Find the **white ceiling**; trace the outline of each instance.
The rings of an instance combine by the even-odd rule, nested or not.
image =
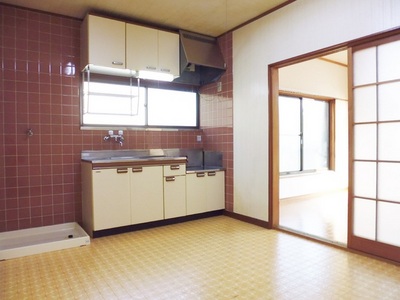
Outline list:
[[[96,12],[124,19],[141,22],[168,28],[177,29],[182,29],[211,36],[218,36],[260,15],[261,15],[282,4],[293,2],[293,0],[253,0],[249,1],[239,0],[0,0],[0,2],[57,14],[83,19],[86,13],[91,12]]]

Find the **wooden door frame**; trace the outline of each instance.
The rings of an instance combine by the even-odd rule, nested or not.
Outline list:
[[[268,224],[270,229],[279,227],[279,147],[279,108],[278,104],[279,92],[279,69],[291,65],[317,58],[340,51],[347,50],[347,46],[343,44],[310,53],[272,64],[268,66],[268,81],[269,97],[268,99],[269,103],[268,107],[269,111],[269,158],[269,199],[269,220]]]
[[[268,114],[269,120],[269,178],[269,228],[273,229],[279,227],[279,112],[278,108],[279,86],[279,68],[325,55],[342,50],[348,50],[349,60],[348,68],[350,73],[352,69],[352,48],[361,45],[371,43],[400,34],[400,26],[386,31],[367,36],[313,52],[272,64],[268,66],[268,83],[269,93],[268,98],[269,104],[268,106],[269,110]],[[352,236],[353,225],[352,185],[353,187],[352,170],[351,162],[353,159],[353,136],[351,128],[349,127],[349,191],[348,212],[348,242],[347,247],[355,250],[362,251],[363,247],[369,246],[370,242],[360,238]],[[399,254],[393,254],[394,247],[389,245],[377,243],[374,247],[372,254],[396,261],[400,261]],[[349,87],[348,92],[349,110],[349,126],[352,124],[352,78],[349,73],[348,79]]]

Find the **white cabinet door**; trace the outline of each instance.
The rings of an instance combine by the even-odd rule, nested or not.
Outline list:
[[[132,224],[144,223],[164,219],[163,186],[163,166],[149,166],[147,167],[132,167],[131,172],[131,220]]]
[[[158,67],[158,37],[157,30],[150,28],[142,26],[131,24],[126,24],[126,48],[127,68],[134,70],[143,70],[156,71]]]
[[[105,67],[121,68],[121,69],[125,68],[125,22],[91,15],[87,15],[82,25],[81,32],[81,67],[83,68],[88,64],[92,64]]]
[[[179,63],[179,34],[163,31],[158,31],[158,64],[160,72],[172,74],[176,77],[180,76]]]
[[[120,168],[116,169],[108,169],[94,170],[92,171],[93,201],[93,230],[99,230],[123,226],[129,225],[131,221],[130,180],[128,168]]]
[[[186,176],[182,175],[183,176],[168,176],[164,177],[164,218],[167,219],[176,217],[185,216],[186,214]]]
[[[177,78],[179,75],[179,34],[168,32],[146,27],[132,24],[126,24],[126,52],[127,68],[138,71],[139,70],[143,70],[154,71],[172,74]]]
[[[191,173],[186,175],[186,187],[187,215],[202,213],[207,211],[206,194],[206,184],[207,178],[206,172],[200,172],[198,173]]]
[[[205,197],[207,204],[207,211],[221,210],[225,208],[225,171],[216,171],[216,172],[212,171],[207,173],[206,196]]]

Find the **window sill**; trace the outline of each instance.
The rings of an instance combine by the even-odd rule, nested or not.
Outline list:
[[[301,177],[312,176],[324,174],[332,174],[336,172],[333,170],[317,170],[315,171],[306,171],[293,173],[281,174],[279,176],[280,178],[284,178]]]
[[[135,131],[197,131],[197,130],[201,131],[203,129],[197,128],[155,128],[157,127],[151,128],[132,127],[116,126],[80,126],[80,130],[107,130],[114,130]]]

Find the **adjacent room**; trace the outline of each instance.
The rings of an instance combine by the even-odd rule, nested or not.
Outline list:
[[[279,223],[280,227],[342,245],[347,245],[348,209],[348,84],[347,50],[341,51],[287,66],[279,69],[279,144],[280,179]]]

